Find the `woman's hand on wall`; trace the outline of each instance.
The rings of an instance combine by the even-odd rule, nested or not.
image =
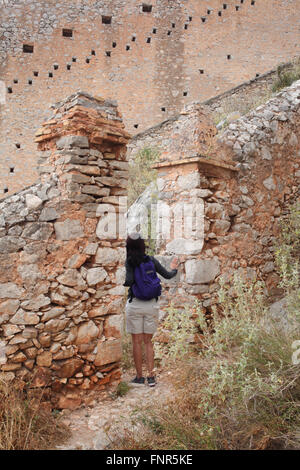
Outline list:
[[[173,269],[177,269],[179,265],[179,260],[176,256],[171,262],[170,265],[170,267],[173,271]]]

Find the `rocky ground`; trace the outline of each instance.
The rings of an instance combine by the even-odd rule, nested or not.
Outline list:
[[[103,395],[90,406],[84,406],[74,411],[64,410],[62,421],[69,427],[71,434],[70,438],[62,445],[55,447],[59,450],[103,450],[109,447],[114,448],[112,441],[116,440],[125,434],[126,428],[137,432],[141,424],[134,422],[134,421],[140,409],[149,406],[164,402],[171,398],[173,394],[173,387],[171,380],[173,372],[169,371],[159,371],[157,374],[157,385],[153,389],[146,385],[131,386],[128,392],[123,396],[116,397],[115,393],[107,393],[103,399]],[[134,376],[134,371],[130,370],[123,374],[122,381],[129,383]]]

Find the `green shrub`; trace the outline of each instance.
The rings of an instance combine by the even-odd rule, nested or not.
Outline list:
[[[152,148],[144,148],[137,153],[133,162],[129,166],[128,196],[128,205],[129,207],[134,203],[147,187],[151,182],[156,181],[157,175],[157,171],[151,167],[159,158],[159,150]]]
[[[295,67],[291,70],[283,71],[282,67],[280,65],[277,69],[277,77],[273,84],[272,89],[274,93],[279,91],[284,88],[289,86],[295,81],[299,80],[300,78],[300,69],[299,65]]]
[[[291,208],[289,216],[282,220],[282,231],[275,254],[282,287],[287,299],[288,308],[287,319],[293,328],[287,332],[276,325],[270,314],[264,284],[261,280],[244,281],[235,274],[229,283],[221,278],[218,292],[219,308],[213,308],[213,323],[208,325],[197,302],[192,309],[179,312],[171,306],[164,324],[169,327],[170,341],[158,351],[165,360],[172,359],[176,374],[177,392],[168,403],[140,412],[145,424],[137,437],[132,433],[121,441],[120,448],[174,449],[294,449],[299,447],[300,415],[299,411],[300,391],[300,365],[292,364],[293,342],[300,339],[300,328],[299,313],[300,307],[298,262],[300,243],[300,216],[299,203]],[[202,344],[196,357],[187,338],[193,331],[190,323],[193,316],[202,332]],[[155,430],[151,429],[150,423],[155,423]]]

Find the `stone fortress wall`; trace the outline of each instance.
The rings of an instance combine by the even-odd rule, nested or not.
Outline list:
[[[126,195],[127,178],[126,145],[129,137],[114,103],[92,97],[85,93],[77,93],[58,105],[52,117],[37,133],[36,141],[39,146],[39,167],[40,179],[33,185],[3,200],[0,205],[0,375],[9,380],[18,379],[31,388],[45,387],[44,397],[56,408],[74,408],[79,406],[89,390],[99,394],[106,386],[120,380],[121,375],[120,362],[122,354],[121,341],[124,270],[125,251],[121,228],[122,210],[118,200]],[[105,235],[107,213],[116,220],[118,231]]]
[[[0,371],[6,378],[22,380],[32,388],[46,387],[46,396],[55,408],[75,408],[91,397],[91,392],[99,393],[106,385],[120,381],[121,342],[124,294],[124,237],[120,237],[120,227],[125,230],[125,201],[128,172],[126,146],[130,137],[125,131],[115,103],[80,92],[57,104],[51,117],[36,133],[36,141],[39,145],[39,166],[40,180],[30,187],[4,199],[0,205]],[[235,271],[249,279],[262,278],[272,299],[280,294],[274,262],[274,244],[279,232],[279,218],[288,213],[290,205],[300,199],[299,187],[300,171],[300,80],[278,94],[265,104],[230,125],[220,138],[216,139],[216,130],[202,107],[197,105],[187,113],[172,148],[162,156],[158,164],[157,201],[166,203],[171,212],[178,203],[201,203],[204,218],[189,237],[174,238],[171,231],[176,219],[171,217],[170,238],[163,238],[157,231],[159,257],[167,268],[173,255],[180,255],[182,262],[176,278],[163,282],[166,294],[160,301],[161,315],[170,301],[181,308],[197,297],[206,316],[211,316],[212,305],[217,305],[217,293],[220,276],[230,277]],[[119,232],[107,237],[101,233],[110,219],[118,221]],[[185,155],[183,145],[187,130],[190,137]],[[162,222],[158,216],[158,228]]]
[[[177,276],[171,281],[163,281],[166,296],[161,300],[161,316],[170,302],[181,308],[197,297],[206,316],[211,316],[212,306],[218,303],[217,292],[221,275],[229,281],[235,272],[247,279],[260,279],[264,281],[271,301],[280,298],[279,277],[276,272],[274,253],[276,240],[280,232],[280,218],[289,213],[290,206],[300,198],[300,80],[262,105],[228,126],[223,134],[217,136],[206,109],[198,105],[166,127],[166,134],[160,133],[161,142],[165,139],[169,144],[159,163],[155,165],[158,171],[157,188],[145,192],[128,211],[128,222],[133,230],[134,224],[138,223],[139,205],[155,208],[155,201],[166,206],[158,211],[156,230],[159,258],[167,267],[174,255],[180,256],[182,262]],[[194,224],[189,236],[182,235],[174,239],[174,226],[183,223],[183,213],[178,210],[180,204],[192,204],[196,211],[193,215],[194,221],[201,217],[200,227]],[[193,136],[187,155],[183,152],[180,144],[185,135]],[[170,222],[169,229],[165,221],[167,215]],[[207,150],[207,142],[214,144]]]
[[[6,196],[34,183],[37,176],[33,136],[36,129],[49,115],[48,106],[82,88],[93,95],[116,99],[125,119],[126,128],[133,134],[142,131],[180,112],[184,105],[196,101],[202,102],[261,74],[299,54],[298,27],[300,11],[300,0],[268,0],[268,9],[265,0],[148,0],[140,2],[133,0],[81,0],[73,1],[3,0],[1,4],[0,49],[2,60],[0,67],[0,78],[5,85],[6,95],[0,106],[0,194]]]

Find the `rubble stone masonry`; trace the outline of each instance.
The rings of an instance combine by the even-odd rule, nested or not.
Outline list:
[[[0,99],[0,195],[6,196],[34,183],[37,176],[33,132],[49,115],[47,109],[52,104],[79,90],[85,90],[91,94],[116,99],[125,120],[126,128],[134,135],[179,113],[185,105],[197,101],[202,102],[257,76],[298,55],[300,50],[299,31],[300,0],[149,0],[145,1],[129,0],[1,0],[0,42],[0,89],[5,91]]]
[[[228,281],[235,272],[247,279],[260,279],[265,281],[267,292],[271,300],[280,297],[279,278],[275,268],[274,247],[280,231],[279,218],[289,213],[290,206],[300,198],[300,80],[283,90],[263,105],[231,124],[221,135],[214,132],[205,109],[198,105],[190,111],[191,119],[184,115],[166,127],[166,133],[161,135],[161,142],[166,142],[167,151],[161,155],[161,161],[155,165],[158,172],[157,187],[145,192],[131,208],[128,214],[128,222],[132,229],[138,220],[139,204],[148,207],[157,201],[156,235],[158,240],[157,252],[164,265],[168,266],[174,255],[180,256],[182,262],[176,277],[170,281],[163,281],[165,295],[160,301],[162,317],[165,308],[172,301],[175,306],[182,307],[198,298],[205,315],[211,316],[212,306],[218,304],[217,292],[221,275]],[[197,210],[193,217],[194,222],[200,219],[200,224],[193,223],[191,234],[174,237],[174,225],[183,224],[183,214],[177,211],[180,204],[189,204]],[[190,136],[187,155],[182,151],[180,144],[185,136]],[[170,225],[169,234],[163,227],[167,212]],[[203,154],[208,142],[212,143],[209,153]],[[168,210],[159,211],[159,203],[165,204]],[[197,122],[202,122],[203,126],[197,126]]]
[[[129,136],[126,132],[115,103],[79,92],[53,107],[53,115],[35,135],[39,148],[39,181],[18,193],[0,201],[0,374],[10,380],[17,378],[32,388],[45,387],[45,394],[56,408],[74,408],[80,405],[87,390],[97,392],[120,379],[122,306],[124,294],[124,238],[120,231],[105,236],[105,217],[112,215],[119,226],[123,211],[118,199],[126,196],[127,178],[126,146]]]

